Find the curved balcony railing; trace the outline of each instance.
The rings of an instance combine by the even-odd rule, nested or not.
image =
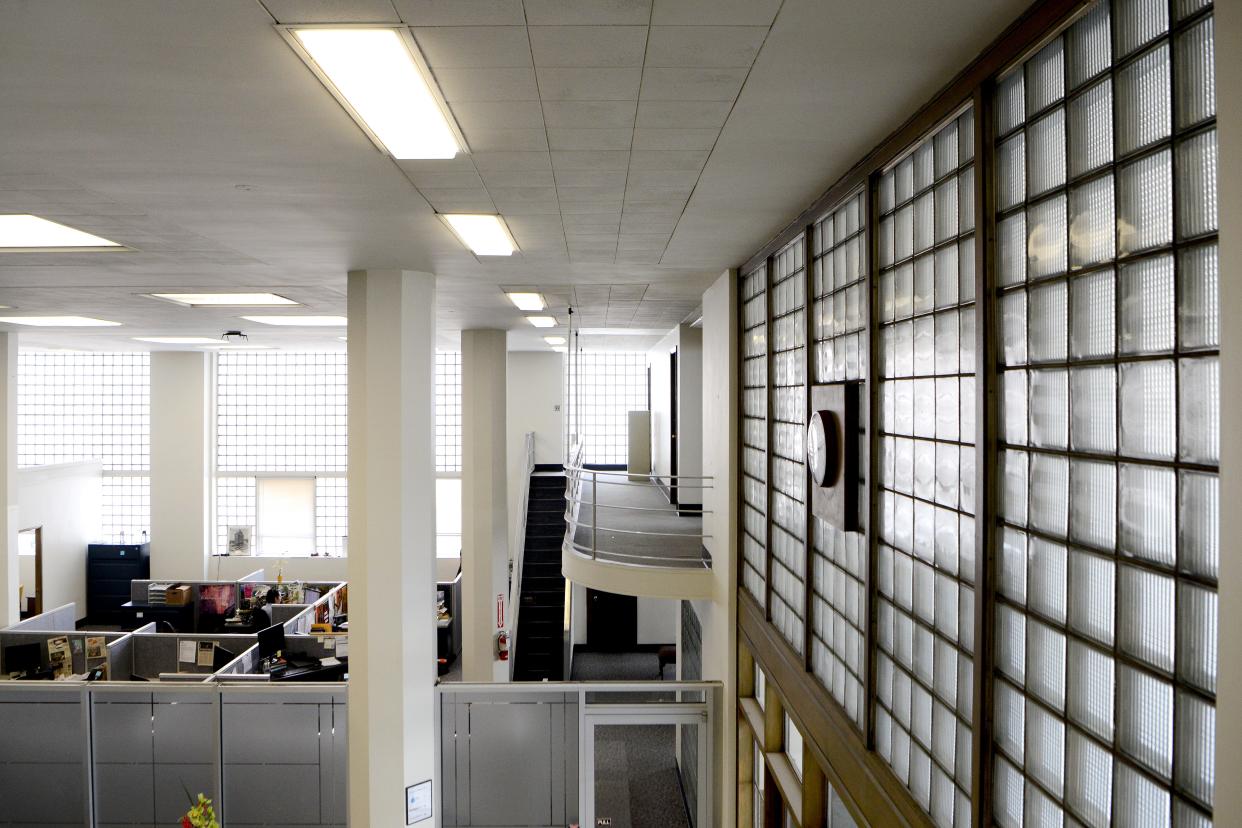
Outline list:
[[[702,518],[711,511],[698,506],[676,506],[668,503],[660,485],[682,491],[700,491],[713,488],[712,477],[594,470],[583,466],[581,445],[571,452],[570,462],[566,466],[566,532],[563,551],[592,560],[637,566],[685,569],[709,569],[712,563],[703,543],[710,535],[703,533]]]

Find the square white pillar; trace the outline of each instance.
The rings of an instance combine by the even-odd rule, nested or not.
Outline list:
[[[19,585],[20,581],[17,552],[18,506],[16,471],[17,467],[17,402],[18,384],[17,373],[18,335],[13,333],[0,333],[0,628],[16,623],[20,617]]]
[[[405,824],[405,787],[427,780],[437,789],[434,773],[437,748],[434,718],[436,667],[434,554],[435,546],[434,411],[434,275],[403,271],[355,271],[348,276],[349,418],[349,515],[348,574],[350,599],[349,762],[349,823],[354,826],[396,826]]]
[[[462,571],[462,645],[463,679],[468,682],[504,681],[509,677],[508,664],[495,659],[498,605],[507,618],[509,610],[507,476],[508,466],[506,422],[507,402],[507,333],[500,330],[466,330],[461,333],[462,361]]]
[[[210,496],[213,468],[211,457],[214,395],[211,355],[200,352],[167,351],[152,353],[150,363],[150,430],[151,578],[177,581],[207,578],[207,557],[211,548]]]

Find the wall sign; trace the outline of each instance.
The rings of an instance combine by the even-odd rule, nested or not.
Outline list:
[[[406,792],[407,826],[431,818],[433,814],[433,797],[431,780],[427,780],[407,787]]]
[[[858,404],[860,387],[857,382],[811,386],[811,414],[807,426],[807,466],[811,479],[811,498],[812,514],[836,528],[845,531],[858,531],[860,527],[859,514],[859,431]]]

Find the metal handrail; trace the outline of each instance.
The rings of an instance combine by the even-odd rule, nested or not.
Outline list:
[[[701,550],[703,541],[713,536],[700,532],[668,532],[600,526],[599,509],[611,509],[626,513],[651,513],[696,518],[714,512],[704,509],[661,508],[599,503],[599,485],[651,486],[652,483],[626,481],[600,480],[600,476],[633,476],[626,472],[603,471],[585,468],[582,461],[583,447],[580,443],[572,449],[566,467],[565,520],[567,526],[563,549],[595,560],[642,565],[658,562],[663,567],[710,568],[710,559],[702,554],[698,557],[642,554],[620,550],[599,549],[599,531],[620,535],[665,538],[674,541],[699,540]],[[713,481],[713,476],[644,474],[650,480]],[[590,529],[590,547],[576,541],[579,529]],[[589,502],[584,498],[582,488],[588,475],[592,497]],[[580,519],[583,508],[589,505],[591,511],[589,523]],[[686,487],[696,489],[709,489],[714,487],[699,482]]]

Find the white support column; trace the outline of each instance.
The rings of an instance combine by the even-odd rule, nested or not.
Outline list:
[[[18,335],[13,333],[0,333],[0,628],[16,623],[20,617],[19,585],[20,581],[17,552],[18,504],[16,472],[17,466],[17,398],[18,386],[17,371]],[[85,614],[85,607],[79,607],[79,613]]]
[[[349,757],[349,823],[354,826],[396,826],[405,824],[405,787],[430,779],[435,791],[436,736],[434,722],[436,667],[434,557],[435,553],[434,418],[434,276],[428,272],[351,271],[348,280],[349,411],[349,505],[350,679],[348,687]]]
[[[208,576],[207,558],[211,545],[210,497],[213,467],[211,457],[214,392],[212,385],[211,355],[200,352],[165,351],[152,353],[150,365],[150,429],[151,577],[155,579],[178,580],[202,579]]]
[[[461,333],[462,361],[462,437],[463,455],[462,478],[462,638],[463,680],[480,682],[508,680],[508,665],[494,658],[498,600],[507,616],[509,548],[508,544],[506,420],[507,354],[506,332],[498,330],[468,330]]]

